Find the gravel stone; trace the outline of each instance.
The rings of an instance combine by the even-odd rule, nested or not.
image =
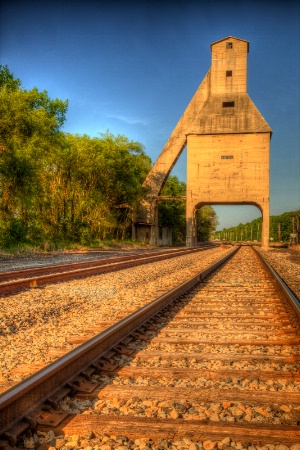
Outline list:
[[[33,355],[25,354],[23,359],[36,364],[39,351],[37,340],[41,339],[48,350],[40,355],[45,363],[49,360],[47,352],[64,347],[72,348],[69,338],[88,335],[91,327],[108,316],[116,321],[149,301],[148,292],[153,299],[165,289],[181,282],[177,279],[183,274],[188,278],[193,270],[208,262],[202,260],[203,254],[184,257],[169,265],[158,263],[105,275],[63,284],[64,293],[67,297],[66,302],[57,285],[41,290],[31,290],[34,301],[25,293],[16,295],[14,307],[20,302],[27,315],[22,324],[23,329],[8,315],[3,321],[4,337],[12,349],[19,338],[27,337],[26,344],[37,350]],[[149,357],[144,359],[138,355],[132,358],[120,355],[114,357],[121,366],[144,367],[177,367],[198,369],[200,375],[193,379],[159,377],[155,379],[147,377],[127,378],[121,375],[95,376],[95,380],[103,385],[125,385],[165,387],[177,387],[201,389],[241,389],[276,392],[300,392],[300,382],[293,380],[270,379],[263,381],[256,378],[256,371],[299,371],[299,363],[283,363],[279,365],[266,360],[212,361],[209,354],[264,355],[300,355],[299,346],[268,345],[256,345],[255,349],[249,345],[194,344],[190,346],[185,344],[177,345],[157,342],[147,343],[137,340],[129,344],[133,348],[148,352]],[[210,421],[287,424],[297,425],[300,411],[298,406],[287,403],[270,405],[228,401],[212,402],[188,401],[184,399],[156,401],[135,396],[129,399],[108,398],[89,401],[67,398],[61,402],[60,408],[73,413],[80,411],[85,414],[109,414],[174,419],[180,418]],[[236,442],[232,439],[195,441],[185,438],[176,440],[162,439],[153,440],[145,438],[132,441],[125,437],[104,435],[58,436],[40,434],[33,439],[27,438],[25,448],[36,448],[38,444],[48,444],[48,448],[99,450],[109,449],[158,450],[168,449],[177,450],[217,449],[258,450],[300,450],[299,443],[289,447],[282,444],[261,446],[251,443]],[[203,285],[197,301],[203,305],[216,295],[214,291],[222,293],[223,287],[230,285],[226,275],[217,273],[210,287]],[[201,333],[201,337],[212,337],[216,328],[223,331],[225,338],[227,328],[238,331],[233,338],[247,339],[243,329],[229,320],[226,324],[214,325],[214,310],[206,322],[207,333]],[[250,371],[254,374],[241,379],[227,375],[214,380],[205,378],[205,370],[233,369]],[[3,379],[16,379],[18,368],[23,362],[16,363],[8,357],[7,367],[3,364]],[[260,289],[261,283],[254,277],[245,290],[249,296],[249,309],[251,310],[251,292]],[[49,334],[54,326],[58,336],[59,344],[53,348],[54,332],[48,342],[44,334],[44,326]],[[169,353],[176,353],[177,358],[149,355],[153,351],[162,349]],[[232,293],[235,309],[243,306],[242,294]],[[244,283],[242,271],[238,267],[235,284]],[[211,250],[204,255],[215,259],[221,255]],[[166,329],[156,336],[169,337],[175,336]],[[201,358],[190,358],[188,354],[194,351],[201,352]],[[263,331],[262,327],[253,320],[253,330]],[[264,306],[260,312],[261,317],[271,312]],[[39,315],[37,306],[41,306],[44,316]],[[191,326],[191,334],[188,330],[185,337],[190,337],[193,331]],[[187,318],[186,323],[192,323],[194,319]],[[290,262],[288,258],[283,258],[284,263]],[[262,339],[258,332],[255,339]],[[12,306],[11,315],[16,314]],[[271,249],[269,255],[276,255]],[[269,281],[264,282],[267,289]],[[94,312],[90,318],[91,307]],[[269,296],[273,295],[270,287]],[[44,294],[47,301],[43,302]]]
[[[180,256],[169,260],[167,265],[165,261],[157,262],[91,277],[48,285],[42,288],[26,290],[0,299],[0,392],[6,388],[1,388],[1,382],[17,382],[27,377],[43,366],[53,362],[60,354],[61,349],[66,352],[77,346],[69,343],[69,338],[89,335],[85,330],[97,326],[97,322],[107,321],[116,322],[135,310],[187,279],[212,263],[232,249],[231,248],[215,248],[192,254]]]

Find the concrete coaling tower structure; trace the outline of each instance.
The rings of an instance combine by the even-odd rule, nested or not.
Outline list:
[[[229,36],[211,44],[212,63],[208,72],[172,133],[144,183],[149,193],[135,213],[132,236],[138,240],[158,244],[158,220],[157,211],[162,189],[167,178],[183,150],[187,145],[187,183],[186,202],[187,246],[194,246],[197,242],[195,216],[196,210],[205,205],[254,205],[260,209],[263,221],[262,230],[262,246],[267,248],[269,241],[269,169],[271,129],[252,101],[247,93],[247,64],[249,48],[249,41]]]

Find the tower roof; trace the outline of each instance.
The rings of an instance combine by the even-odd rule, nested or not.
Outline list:
[[[252,101],[247,93],[240,93],[236,94],[220,94],[210,95],[204,106],[194,118],[194,129],[192,133],[201,134],[253,133],[272,133],[272,129],[260,113]],[[231,107],[223,107],[226,103],[235,106]]]
[[[227,36],[227,37],[221,39],[212,43],[211,42],[210,49],[211,47],[211,50],[213,45],[218,43],[229,39],[233,39],[245,42],[248,44],[247,49],[248,54],[249,52],[249,41],[242,39],[231,36]]]

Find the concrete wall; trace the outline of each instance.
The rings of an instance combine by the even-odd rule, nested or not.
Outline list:
[[[158,245],[163,246],[171,246],[172,244],[172,231],[170,228],[164,227],[159,227],[158,230]]]
[[[211,45],[212,60],[211,69],[211,94],[244,93],[247,91],[247,56],[249,49],[249,45],[247,41],[229,37]]]
[[[149,244],[151,240],[151,226],[146,224],[133,224],[132,236],[133,240],[137,240],[138,242],[142,242],[146,244]]]
[[[162,246],[172,246],[172,229],[167,227],[163,227],[153,226],[145,224],[133,224],[132,237],[133,239],[146,244],[150,244]]]
[[[269,228],[269,179],[270,133],[240,134],[191,135],[187,139],[188,144],[187,151],[187,245],[195,245],[195,212],[197,208],[205,204],[249,204],[257,206],[263,214],[263,239],[264,246],[268,246]]]
[[[253,134],[233,134],[188,136],[187,163],[187,200],[195,205],[199,203],[226,203],[247,202],[260,204],[264,198],[269,199],[269,145],[270,139],[268,133],[255,133]]]

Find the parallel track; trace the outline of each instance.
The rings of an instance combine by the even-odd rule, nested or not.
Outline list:
[[[121,321],[0,396],[1,435],[13,445],[17,444],[17,436],[29,428],[47,430],[50,423],[57,434],[82,435],[87,432],[103,435],[122,435],[131,440],[143,437],[151,438],[154,442],[164,438],[170,443],[182,438],[188,438],[195,443],[209,440],[221,442],[227,439],[246,445],[282,444],[290,447],[300,443],[300,373],[299,302],[263,265],[250,247],[243,247],[238,253],[229,255],[230,261],[209,278],[205,278],[217,268],[221,261]],[[63,410],[68,401],[63,398],[74,394],[73,403],[84,401],[93,405],[88,414],[66,415]],[[46,409],[41,415],[41,406]]]
[[[120,270],[129,267],[184,255],[207,249],[214,247],[214,245],[205,245],[194,248],[185,249],[170,249],[152,252],[148,252],[132,255],[121,256],[95,260],[65,264],[55,265],[45,267],[25,269],[9,272],[4,272],[0,273],[0,295],[10,294],[25,288],[33,288],[51,283],[69,280],[80,277],[84,277],[116,270]]]

